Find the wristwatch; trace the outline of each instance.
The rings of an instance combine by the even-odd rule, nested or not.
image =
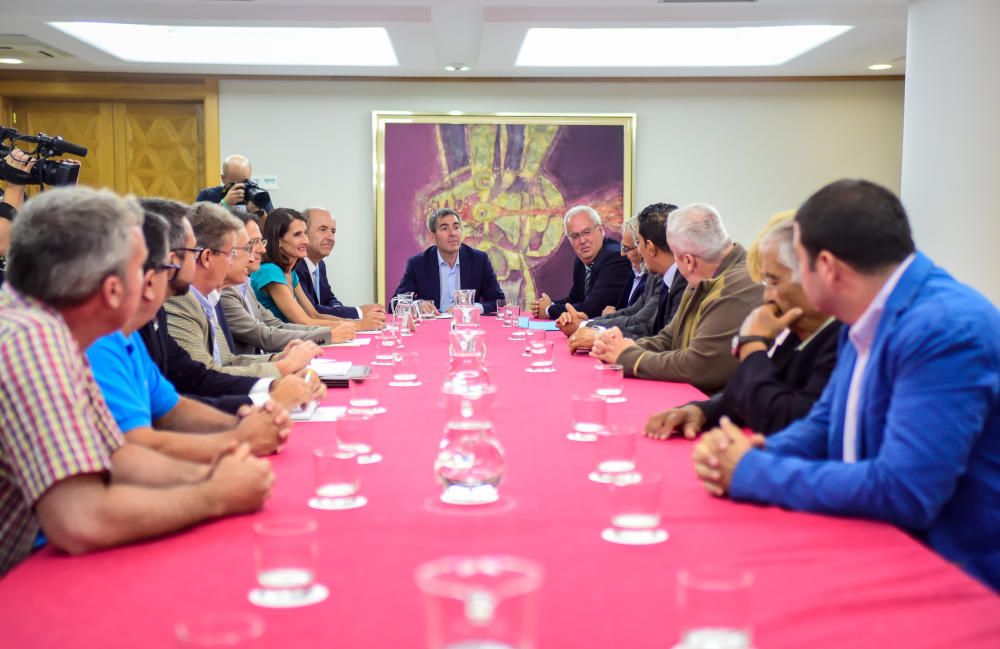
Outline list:
[[[737,334],[733,337],[731,351],[734,357],[739,358],[740,350],[743,345],[754,342],[758,342],[763,344],[768,348],[770,348],[774,341],[773,339],[768,337],[755,335],[745,336],[741,336]]]

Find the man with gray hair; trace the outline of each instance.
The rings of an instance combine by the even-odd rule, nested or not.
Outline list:
[[[459,289],[474,290],[476,303],[484,313],[496,312],[496,301],[504,297],[491,262],[487,254],[462,243],[462,227],[459,213],[449,207],[433,211],[428,217],[427,226],[436,243],[424,251],[410,258],[394,295],[411,292],[422,301],[421,308],[424,312],[449,311],[454,307],[454,292]]]
[[[620,243],[606,238],[600,215],[591,206],[579,205],[568,210],[564,217],[565,233],[577,257],[573,266],[573,281],[569,294],[564,299],[552,300],[545,292],[529,307],[536,318],[558,319],[567,310],[567,305],[572,305],[580,319],[600,316],[607,306],[614,306],[622,289],[634,276],[627,258],[620,255]]]
[[[838,338],[841,326],[835,319],[815,308],[803,291],[794,246],[794,223],[790,214],[788,219],[771,227],[762,237],[759,244],[760,274],[764,288],[764,304],[751,312],[744,321],[733,345],[733,353],[740,359],[740,366],[722,391],[705,401],[697,401],[653,415],[646,424],[646,436],[663,440],[674,434],[681,434],[690,439],[718,425],[721,417],[726,416],[738,424],[767,435],[778,431],[807,414],[824,389],[836,363]]]
[[[143,213],[135,202],[85,188],[64,188],[48,191],[29,202],[13,226],[7,282],[0,292],[0,407],[0,535],[0,574],[5,573],[45,542],[76,554],[170,533],[212,517],[257,510],[268,496],[274,477],[268,462],[252,457],[246,444],[229,448],[210,466],[171,459],[152,449],[125,442],[82,355],[95,339],[120,329],[132,316],[138,304],[147,251],[140,226]]]
[[[605,362],[623,364],[626,376],[690,383],[707,394],[723,389],[740,362],[731,354],[731,340],[750,311],[761,304],[762,287],[751,280],[746,269],[746,252],[740,245],[731,241],[717,211],[708,204],[697,203],[672,211],[667,222],[667,240],[679,272],[687,279],[688,285],[675,316],[658,334],[635,341],[624,337],[617,327],[602,333],[595,343],[591,355]]]

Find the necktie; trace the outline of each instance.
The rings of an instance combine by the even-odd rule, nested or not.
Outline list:
[[[235,346],[225,315],[220,302],[215,305],[216,319],[218,327],[222,332],[229,349],[230,353],[233,353]]]
[[[584,289],[585,295],[589,293],[590,288],[591,266],[585,265],[585,276]]]
[[[316,299],[317,304],[321,303],[320,284],[320,269],[318,264],[313,274],[315,291]]]
[[[660,331],[665,326],[666,322],[665,323],[669,293],[669,288],[664,284],[660,296],[658,309],[654,325],[654,334]]]

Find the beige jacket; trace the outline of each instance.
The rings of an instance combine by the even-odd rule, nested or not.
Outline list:
[[[689,383],[706,393],[710,394],[722,389],[739,366],[739,361],[731,355],[731,343],[746,316],[763,301],[763,286],[752,281],[746,271],[746,251],[738,244],[723,260],[715,276],[687,288],[674,318],[656,335],[639,339],[619,355],[618,362],[623,365],[626,376]]]
[[[222,290],[220,300],[235,346],[234,352],[238,354],[254,354],[258,350],[269,352],[281,352],[290,341],[297,339],[312,341],[319,345],[330,343],[331,331],[329,327],[325,327],[285,323],[274,316],[272,312],[260,305],[255,296],[252,288],[248,288],[244,296],[237,285]]]
[[[186,295],[172,297],[164,304],[167,315],[168,331],[178,344],[189,353],[193,360],[203,363],[208,368],[233,375],[257,377],[279,377],[280,373],[274,363],[269,362],[269,356],[251,355],[235,355],[230,351],[223,333],[216,323],[210,335],[208,319],[200,303],[190,290]],[[221,360],[221,366],[213,361],[211,334],[218,341]]]

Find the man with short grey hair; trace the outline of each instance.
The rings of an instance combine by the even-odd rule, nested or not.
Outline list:
[[[600,215],[591,206],[579,205],[567,210],[564,219],[565,233],[577,257],[573,265],[573,281],[569,294],[563,299],[553,300],[544,292],[530,307],[533,315],[537,318],[557,319],[567,311],[567,305],[571,305],[582,319],[600,316],[605,307],[615,305],[619,294],[633,276],[630,264],[620,253],[620,243],[606,237]]]
[[[138,304],[147,251],[140,226],[143,213],[134,201],[84,188],[65,188],[48,191],[29,202],[13,226],[8,281],[0,292],[0,395],[0,463],[0,563],[2,575],[46,542],[76,554],[170,533],[215,516],[257,510],[268,496],[274,478],[268,462],[252,457],[246,444],[229,449],[210,466],[174,460],[152,449],[125,442],[82,355],[93,341],[122,327],[131,318]]]
[[[688,285],[675,316],[658,334],[635,341],[624,337],[618,327],[605,331],[595,342],[591,355],[605,362],[623,364],[626,376],[690,383],[706,393],[712,393],[724,387],[740,363],[731,354],[731,340],[750,311],[762,303],[762,287],[751,280],[746,270],[746,252],[740,245],[731,241],[717,211],[707,204],[697,203],[672,211],[667,222],[667,239],[679,272],[687,279]]]

